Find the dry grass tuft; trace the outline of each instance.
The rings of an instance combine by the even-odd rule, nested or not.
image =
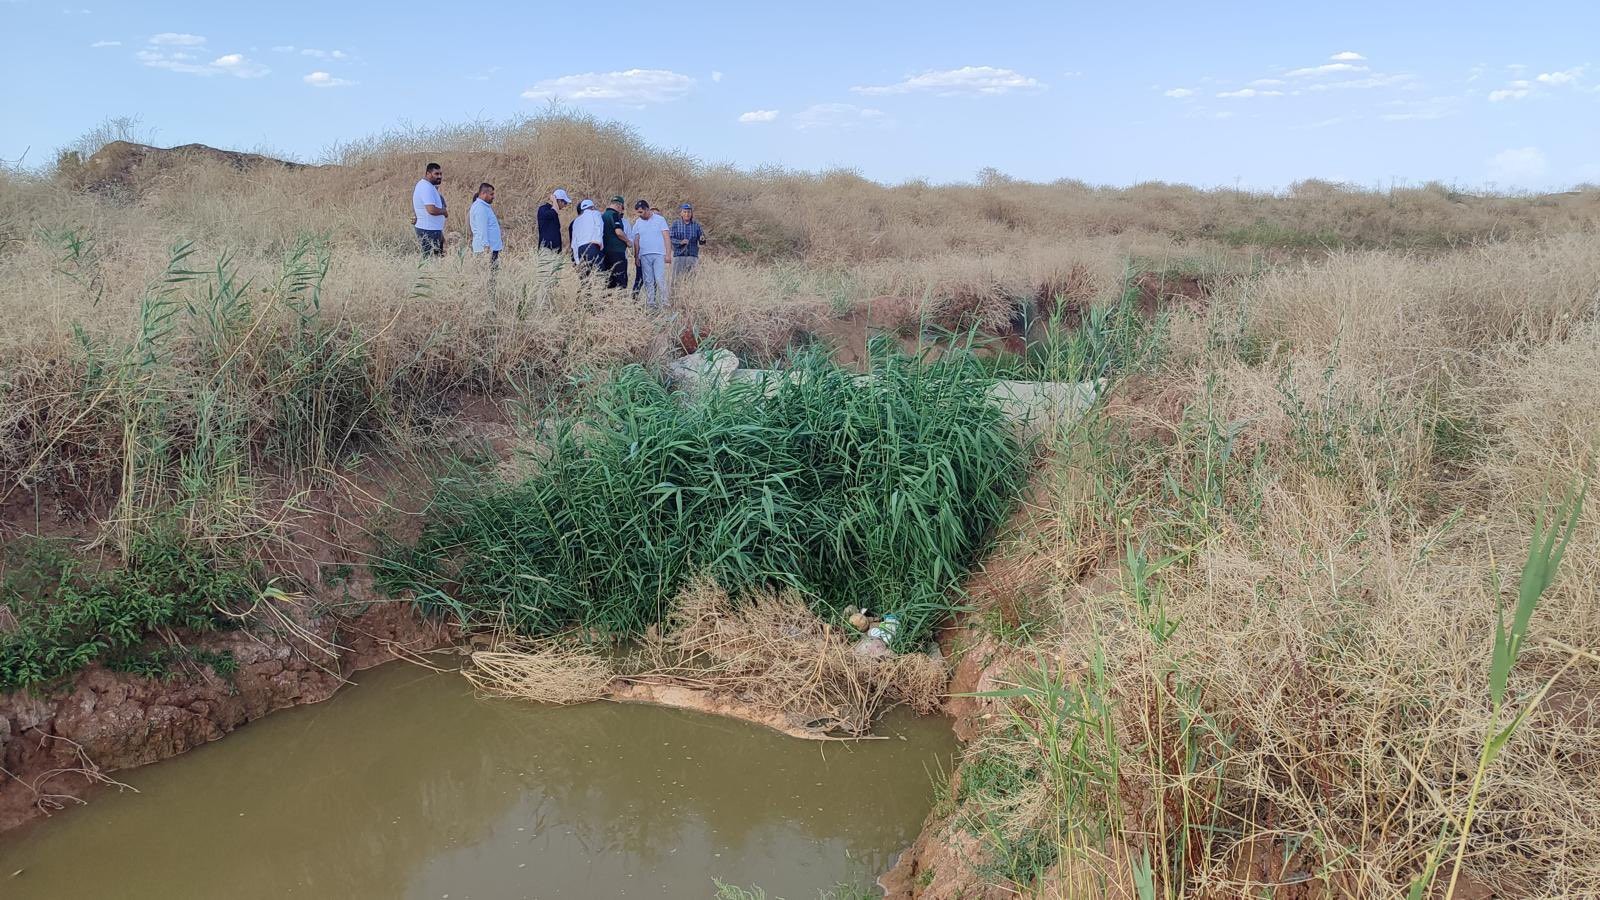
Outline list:
[[[537,641],[514,641],[498,644],[494,650],[474,652],[471,657],[472,668],[462,671],[466,678],[484,695],[560,705],[588,702],[604,698],[617,675],[612,660],[588,647],[552,640]]]
[[[801,598],[785,593],[764,593],[736,602],[717,584],[703,578],[682,591],[664,629],[648,640],[630,678],[665,679],[692,685],[752,706],[781,713],[795,727],[819,733],[867,734],[886,709],[903,702],[924,715],[938,710],[948,679],[942,662],[919,652],[874,659],[856,652],[847,633],[816,618]]]
[[[787,593],[763,593],[736,602],[714,581],[700,578],[680,593],[664,628],[652,629],[639,648],[626,656],[608,656],[575,641],[508,639],[490,650],[473,653],[466,678],[487,695],[563,705],[606,698],[618,684],[683,687],[701,693],[711,709],[726,706],[756,715],[771,714],[787,733],[811,736],[865,736],[885,710],[904,703],[923,715],[937,712],[946,691],[947,673],[942,661],[919,652],[873,658],[855,651],[850,635],[816,617],[801,598]]]

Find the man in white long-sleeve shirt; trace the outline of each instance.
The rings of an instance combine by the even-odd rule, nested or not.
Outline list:
[[[500,223],[492,207],[495,191],[493,184],[485,182],[480,185],[477,195],[469,210],[469,220],[472,236],[472,249],[475,256],[488,251],[491,269],[496,268],[499,255],[503,247]]]
[[[573,257],[580,277],[585,280],[601,264],[603,257],[603,236],[604,228],[603,217],[593,200],[585,199],[579,204],[580,213],[571,226],[571,240]]]

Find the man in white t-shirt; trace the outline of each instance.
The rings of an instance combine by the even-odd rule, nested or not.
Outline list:
[[[425,175],[416,185],[413,193],[414,227],[422,254],[440,256],[444,255],[444,229],[447,215],[446,204],[438,188],[443,179],[442,168],[438,163],[429,162],[425,169]]]
[[[631,224],[629,237],[642,278],[642,288],[648,309],[664,309],[668,300],[668,286],[665,269],[672,262],[672,248],[667,236],[669,227],[664,216],[657,214],[647,200],[638,200],[634,206],[638,214]]]

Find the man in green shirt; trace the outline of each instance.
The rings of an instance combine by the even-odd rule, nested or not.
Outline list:
[[[614,195],[603,215],[603,253],[601,265],[607,274],[607,287],[612,289],[627,288],[627,255],[630,243],[626,233],[626,221],[624,217],[625,199]]]

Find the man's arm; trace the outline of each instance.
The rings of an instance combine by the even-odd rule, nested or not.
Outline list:
[[[448,216],[447,210],[429,203],[430,204],[425,204],[425,209],[429,215],[442,216]]]
[[[671,265],[673,258],[673,249],[672,242],[670,238],[670,229],[662,229],[667,232],[665,236],[667,239],[663,241],[664,247],[664,264]]]

